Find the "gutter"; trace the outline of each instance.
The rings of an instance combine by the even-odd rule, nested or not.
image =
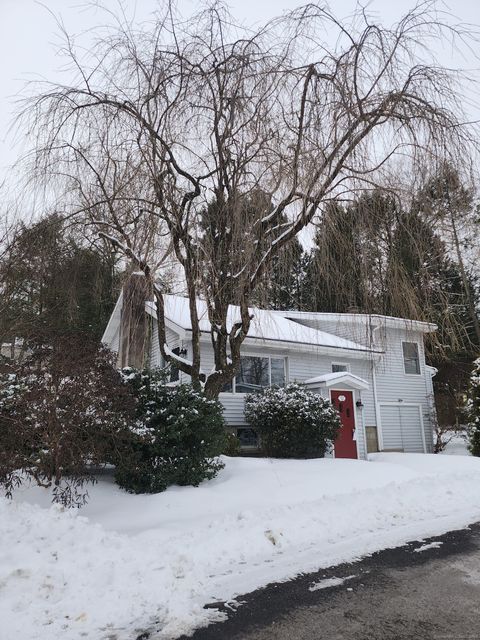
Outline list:
[[[285,348],[289,350],[295,350],[295,347],[301,347],[305,350],[311,351],[317,348],[323,351],[330,350],[335,354],[341,352],[349,355],[358,354],[364,355],[367,354],[372,354],[380,356],[384,354],[384,351],[378,351],[367,348],[359,349],[330,345],[310,343],[311,342],[290,341],[272,338],[263,338],[251,336],[247,336],[244,343],[246,345],[259,344],[265,346],[266,342],[274,343],[278,345],[285,345]],[[201,336],[202,341],[209,342],[210,332],[202,331]],[[191,329],[187,329],[185,333],[191,333]]]
[[[383,448],[383,439],[381,431],[381,424],[380,413],[378,403],[378,397],[376,377],[376,365],[373,359],[371,364],[372,376],[372,386],[374,402],[374,409],[377,431],[377,439],[380,452]],[[373,340],[373,335],[376,330],[380,328],[378,325],[372,328],[372,342]]]

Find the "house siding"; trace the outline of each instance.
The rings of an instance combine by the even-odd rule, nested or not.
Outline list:
[[[325,321],[304,322],[310,326],[368,346],[373,336],[375,343],[371,346],[386,351],[384,355],[361,354],[354,357],[348,355],[329,356],[319,347],[312,347],[309,351],[280,348],[272,344],[253,346],[245,343],[242,350],[243,355],[268,355],[287,358],[287,381],[304,382],[310,378],[331,372],[333,362],[348,364],[349,372],[365,380],[370,385],[367,390],[353,390],[354,402],[361,400],[364,408],[355,408],[358,456],[363,459],[366,455],[365,427],[377,427],[380,447],[384,449],[402,449],[406,451],[423,451],[423,438],[419,437],[420,421],[419,410],[423,423],[425,447],[428,452],[433,450],[433,430],[434,409],[431,370],[426,366],[422,332],[381,326],[372,333],[370,327],[356,326],[352,323]],[[245,394],[221,393],[220,400],[224,408],[224,415],[227,425],[234,427],[245,426],[244,408]],[[418,343],[420,362],[420,375],[409,375],[404,372],[402,341],[411,341]],[[149,360],[150,367],[159,367],[162,363],[158,341],[157,323],[152,322],[150,331]],[[201,342],[201,370],[208,375],[214,368],[213,350],[208,342]],[[187,358],[191,358],[191,342],[182,340],[176,332],[167,327],[167,343],[171,349],[178,347],[187,349]],[[117,330],[109,347],[118,351],[119,337]],[[318,392],[328,400],[331,394],[327,388]],[[180,382],[188,382],[189,377],[180,372]],[[377,406],[375,405],[374,378],[376,382]],[[348,385],[333,388],[350,390]]]
[[[385,438],[379,433],[380,443],[383,448],[401,448],[388,444],[393,441],[392,430],[398,429],[399,421],[392,419],[393,413],[382,406],[382,404],[394,402],[405,406],[409,404],[419,405],[423,422],[426,452],[431,452],[433,448],[433,426],[435,413],[433,395],[433,382],[429,371],[426,367],[424,347],[424,334],[409,327],[409,323],[405,320],[405,329],[392,328],[381,325],[372,332],[372,326],[368,325],[320,319],[301,319],[301,323],[377,349],[385,351],[375,368],[378,407],[377,411],[381,424],[381,431],[385,431]],[[419,349],[421,375],[405,375],[403,358],[402,341],[417,342]],[[376,426],[380,430],[376,417],[373,399],[373,389],[371,389],[372,397],[368,399],[368,407],[365,412],[365,426]],[[409,450],[423,451],[423,446],[417,438],[415,447],[408,443]],[[413,416],[412,409],[405,409],[405,415]],[[371,377],[358,374],[371,384]],[[381,420],[382,411],[387,417]],[[357,373],[352,366],[351,373]]]
[[[356,414],[357,444],[359,458],[364,458],[366,454],[365,447],[364,426],[376,426],[372,386],[372,363],[368,360],[351,358],[326,356],[313,348],[311,352],[296,352],[280,350],[266,349],[259,350],[246,347],[242,351],[242,355],[270,355],[287,358],[287,379],[291,382],[304,382],[310,378],[331,372],[332,362],[340,361],[347,364],[351,373],[364,379],[369,383],[370,389],[361,391],[353,390],[354,401],[361,400],[364,407],[355,409]],[[226,393],[220,393],[220,400],[224,408],[224,416],[228,425],[237,427],[246,425],[244,413],[244,403],[246,394]],[[206,344],[202,350],[202,367],[205,372],[213,367],[213,360],[209,361],[210,352]],[[330,399],[329,389],[324,389],[320,392],[323,397]],[[348,384],[335,388],[346,390],[351,390]]]
[[[151,368],[162,367],[162,357],[160,351],[160,347],[158,339],[158,328],[156,322],[152,322],[151,335],[151,341],[149,357],[149,365]],[[179,334],[168,327],[165,328],[166,334],[166,339],[168,347],[172,350],[179,347],[182,348],[186,347],[187,349],[191,343],[186,342],[181,340]],[[191,378],[181,371],[179,373],[179,383],[186,383]],[[187,358],[190,356],[187,352]]]
[[[120,327],[118,327],[114,334],[111,342],[109,346],[110,349],[114,352],[118,354],[120,346]]]
[[[431,452],[433,448],[433,405],[431,376],[425,365],[425,356],[423,340],[423,334],[412,330],[388,329],[382,338],[382,342],[386,339],[386,353],[377,364],[376,375],[379,409],[386,413],[381,404],[388,403],[394,403],[399,406],[416,405],[420,407],[423,422],[426,452]],[[420,368],[420,375],[405,374],[402,345],[402,341],[416,342],[419,348]],[[388,420],[382,419],[381,436],[385,435],[383,448],[391,448],[386,445],[391,441],[390,431],[394,428],[395,422],[392,418],[392,412],[387,412]],[[412,412],[408,410],[405,415]],[[413,450],[409,445],[409,450]],[[417,446],[416,451],[420,450]]]
[[[301,382],[331,371],[332,363],[339,362],[347,364],[350,372],[368,382],[370,389],[359,391],[354,389],[354,401],[361,400],[364,408],[356,408],[357,449],[360,459],[366,456],[365,427],[378,427],[381,448],[423,451],[423,440],[418,437],[417,412],[414,405],[419,405],[422,416],[426,450],[431,452],[433,447],[432,426],[432,383],[429,371],[425,366],[425,359],[422,333],[408,330],[389,329],[378,331],[376,347],[386,349],[386,354],[375,358],[367,353],[361,359],[341,355],[337,357],[326,355],[314,347],[308,352],[277,349],[270,347],[252,347],[244,344],[242,355],[271,355],[287,358],[287,380]],[[244,405],[246,394],[220,393],[220,400],[224,408],[224,415],[227,425],[234,427],[245,426]],[[417,376],[404,374],[402,340],[418,342],[421,374]],[[202,371],[208,375],[214,368],[213,351],[208,343],[201,343]],[[168,329],[168,342],[170,347],[182,346],[187,348],[188,358],[191,354],[191,342],[181,342],[178,335]],[[159,366],[160,362],[157,336],[155,327],[152,332],[151,366]],[[412,433],[400,435],[400,422],[406,418],[415,422]],[[386,402],[406,407],[399,420],[396,411],[387,407]],[[375,371],[378,406],[376,413],[374,392],[373,367]],[[321,394],[328,399],[330,395],[328,389],[323,389]],[[181,373],[181,382],[188,382],[188,377]],[[334,388],[350,390],[348,384]],[[381,423],[377,424],[377,412]]]
[[[149,362],[151,367],[153,368],[162,366],[162,359],[160,351],[160,347],[158,337],[158,328],[156,322],[152,322],[151,335]],[[167,344],[171,350],[181,346],[180,336],[168,327],[166,327],[166,336]]]

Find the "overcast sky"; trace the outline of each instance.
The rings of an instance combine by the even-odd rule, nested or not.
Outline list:
[[[81,33],[104,21],[104,14],[86,7],[84,0],[45,0],[41,3],[34,0],[0,0],[0,183],[8,174],[8,165],[13,162],[20,151],[18,144],[14,147],[12,133],[7,133],[15,111],[15,100],[27,80],[40,77],[51,80],[59,77],[62,61],[55,51],[59,41],[57,36],[58,30],[52,13],[61,17],[70,33]],[[250,24],[261,22],[294,7],[306,3],[299,0],[230,0],[229,5],[237,20]],[[377,13],[384,23],[392,23],[415,4],[412,0],[373,0],[369,5],[369,10]],[[463,22],[480,24],[480,0],[456,0],[450,3],[450,10]],[[472,79],[480,80],[479,61],[474,59],[461,61],[453,57],[447,47],[438,53],[443,64],[457,67],[461,65],[471,70]],[[140,20],[146,19],[156,4],[156,0],[123,0],[128,10]],[[355,0],[331,0],[330,6],[338,17],[347,17],[355,6]],[[191,0],[179,0],[178,4],[181,11],[186,14],[199,7],[199,3]],[[106,0],[106,4],[114,6],[117,0]]]

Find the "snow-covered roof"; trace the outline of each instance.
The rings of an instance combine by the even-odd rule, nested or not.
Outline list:
[[[305,384],[309,386],[321,386],[330,387],[336,384],[342,384],[346,383],[356,389],[368,389],[369,385],[367,381],[352,373],[343,371],[344,372],[334,372],[321,375],[311,378],[305,381]]]
[[[290,311],[274,311],[274,313],[299,321],[303,320],[331,322],[345,324],[355,324],[363,326],[367,325],[372,326],[387,326],[393,328],[407,329],[420,331],[424,333],[428,333],[436,331],[438,327],[433,323],[396,317],[377,314],[352,313],[313,312],[292,310]]]
[[[260,340],[266,342],[272,341],[293,344],[336,349],[354,352],[373,352],[368,347],[323,331],[305,326],[289,319],[278,313],[257,308],[250,308],[253,317],[247,339]],[[180,296],[164,295],[165,318],[185,331],[191,331],[189,304],[188,299]],[[210,333],[211,328],[209,320],[205,301],[197,299],[197,307],[201,332]],[[231,328],[240,318],[240,310],[238,306],[231,305],[228,312],[227,328]],[[146,309],[150,314],[155,315],[155,304],[147,301]]]

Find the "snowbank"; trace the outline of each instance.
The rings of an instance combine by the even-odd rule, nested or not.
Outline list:
[[[196,488],[173,488],[155,496],[133,496],[120,491],[112,482],[102,478],[91,491],[89,504],[79,512],[49,507],[49,496],[46,490],[31,487],[19,493],[12,504],[0,498],[0,639],[24,638],[29,640],[135,638],[135,633],[151,629],[155,638],[174,638],[221,616],[216,610],[202,608],[207,603],[229,600],[267,583],[348,560],[384,548],[463,526],[480,519],[478,488],[480,481],[480,460],[475,458],[413,454],[375,454],[370,462],[343,460],[283,461],[241,458],[225,458],[226,466],[216,479]]]
[[[441,453],[443,455],[463,455],[467,456],[471,455],[468,449],[468,434],[464,431],[453,431],[445,433],[445,436],[448,442],[445,448]]]

